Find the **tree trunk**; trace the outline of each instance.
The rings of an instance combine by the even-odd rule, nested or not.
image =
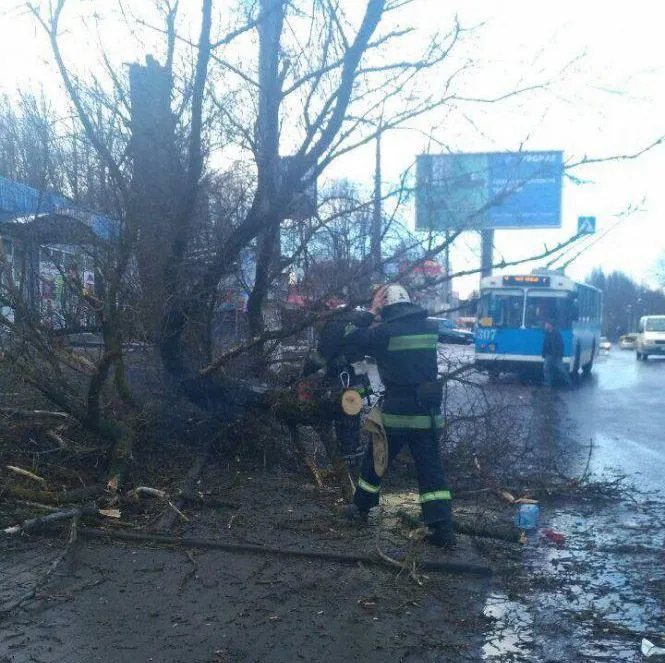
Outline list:
[[[272,267],[279,252],[282,211],[277,209],[279,170],[279,111],[281,100],[281,81],[279,73],[280,39],[284,20],[285,6],[281,0],[260,0],[261,16],[259,23],[259,100],[257,154],[258,177],[257,194],[259,201],[259,210],[264,220],[264,228],[257,239],[256,272],[255,283],[248,302],[248,317],[250,334],[259,335],[263,330],[262,306],[271,285]]]

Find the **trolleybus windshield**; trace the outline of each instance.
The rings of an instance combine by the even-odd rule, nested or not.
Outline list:
[[[523,290],[503,288],[499,290],[486,291],[482,294],[480,304],[480,319],[488,326],[503,328],[518,328],[522,326],[524,295]]]
[[[565,329],[570,327],[572,320],[572,302],[569,293],[562,291],[549,291],[549,292],[529,290],[527,293],[525,317],[525,327],[530,328],[542,328],[546,321],[551,321],[554,325],[560,329]]]

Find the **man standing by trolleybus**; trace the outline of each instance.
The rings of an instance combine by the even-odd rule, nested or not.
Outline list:
[[[543,361],[543,372],[544,384],[549,387],[553,386],[559,377],[567,387],[572,386],[571,377],[563,361],[564,347],[562,336],[551,320],[546,320],[544,326],[545,330],[544,335],[542,351]]]
[[[451,495],[440,456],[438,432],[442,423],[441,409],[442,387],[438,379],[437,353],[438,331],[437,324],[427,320],[427,312],[411,302],[406,289],[399,284],[391,284],[376,292],[371,311],[379,324],[371,326],[372,316],[368,318],[368,327],[348,329],[345,340],[376,359],[378,370],[385,389],[383,405],[380,420],[387,438],[387,457],[381,468],[377,468],[373,444],[369,447],[362,461],[359,479],[352,503],[347,509],[347,518],[351,521],[367,521],[369,509],[378,505],[383,473],[405,444],[409,445],[417,470],[421,506],[425,524],[429,529],[428,542],[448,549],[455,545],[451,507]]]

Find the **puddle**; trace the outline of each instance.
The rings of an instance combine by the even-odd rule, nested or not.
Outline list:
[[[487,661],[498,660],[505,661],[507,657],[520,655],[524,661],[537,660],[529,657],[528,649],[533,639],[533,618],[524,605],[508,599],[506,595],[492,594],[488,598],[483,611],[483,615],[494,622],[486,635],[486,641],[482,648],[483,660]]]
[[[630,663],[644,660],[640,652],[641,637],[662,635],[663,595],[665,572],[662,562],[665,514],[665,504],[646,500],[642,503],[578,512],[559,510],[546,516],[539,534],[531,537],[524,550],[523,570],[519,577],[506,582],[505,591],[488,597],[484,615],[494,620],[487,633],[483,653],[484,661],[621,661]],[[561,547],[551,544],[541,534],[545,526],[566,535],[565,545]]]

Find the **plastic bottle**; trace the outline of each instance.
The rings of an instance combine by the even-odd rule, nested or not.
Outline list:
[[[538,503],[522,503],[517,505],[517,510],[515,514],[514,523],[516,527],[525,530],[532,530],[537,528],[540,510]]]

